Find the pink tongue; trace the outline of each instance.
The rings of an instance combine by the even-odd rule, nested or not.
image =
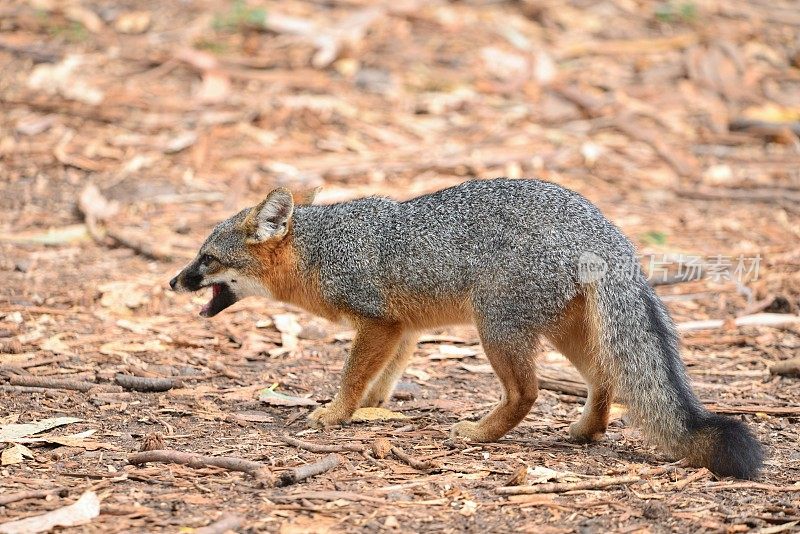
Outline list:
[[[201,313],[207,313],[210,309],[214,298],[218,296],[222,289],[222,286],[219,284],[213,284],[212,287],[212,297],[201,309]]]

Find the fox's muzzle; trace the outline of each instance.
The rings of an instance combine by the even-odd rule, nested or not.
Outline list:
[[[196,291],[202,288],[203,282],[203,275],[197,272],[194,265],[190,265],[169,281],[169,284],[172,290],[180,292],[183,291]]]

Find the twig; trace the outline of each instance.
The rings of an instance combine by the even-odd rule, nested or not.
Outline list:
[[[763,413],[771,415],[784,415],[788,416],[795,415],[800,415],[800,406],[783,406],[749,405],[728,406],[722,405],[710,404],[705,406],[713,412],[727,414],[748,414]]]
[[[408,454],[400,448],[396,446],[392,446],[391,451],[393,456],[407,464],[414,469],[425,472],[441,468],[440,466],[434,462],[420,460],[413,457]]]
[[[632,138],[643,142],[651,147],[659,157],[672,167],[678,175],[685,177],[692,177],[697,175],[696,167],[690,160],[689,156],[678,157],[679,151],[674,147],[669,146],[662,141],[662,137],[646,130],[639,129],[633,124],[625,121],[624,117],[614,121],[612,126],[626,135]]]
[[[800,121],[786,122],[779,122],[742,118],[735,118],[729,122],[729,129],[732,131],[743,131],[749,133],[767,136],[783,136],[787,133],[792,133],[800,137]]]
[[[711,475],[711,472],[705,468],[701,468],[696,471],[687,477],[676,482],[673,487],[677,490],[681,490],[690,484],[697,481],[707,477]]]
[[[288,445],[290,445],[305,450],[316,453],[333,453],[356,452],[360,452],[364,451],[364,447],[360,445],[347,444],[339,445],[327,445],[310,442],[287,436],[278,436],[277,439]]]
[[[46,357],[36,358],[27,361],[15,362],[11,362],[6,364],[0,365],[0,370],[10,370],[12,371],[25,369],[47,365],[54,363],[60,363],[68,360],[70,356],[61,354]]]
[[[594,41],[572,44],[557,52],[559,59],[566,59],[588,55],[622,55],[627,56],[639,54],[646,54],[661,53],[672,50],[686,48],[696,43],[700,37],[695,33],[685,33],[665,37],[647,38],[627,40],[614,40]]]
[[[538,382],[539,388],[562,393],[579,397],[587,397],[588,393],[586,386],[578,383],[573,383],[545,377],[539,377]]]
[[[159,249],[151,244],[122,234],[114,230],[106,228],[105,235],[115,242],[116,246],[121,246],[129,249],[138,254],[153,260],[168,261],[172,261],[172,255],[168,252]]]
[[[331,490],[327,491],[313,491],[291,494],[270,496],[270,500],[316,500],[333,501],[341,499],[357,502],[369,502],[382,504],[387,501],[382,498],[369,496],[349,491],[342,491]]]
[[[23,500],[29,499],[44,498],[51,495],[60,494],[66,492],[67,488],[54,488],[56,489],[35,490],[23,491],[6,495],[0,495],[0,506],[2,506]]]
[[[777,492],[800,492],[800,483],[797,483],[791,486],[781,486],[756,482],[734,482],[736,483],[724,484],[707,484],[702,488],[706,490],[747,489],[754,489]]]
[[[235,531],[240,527],[244,520],[244,518],[240,515],[225,513],[217,520],[204,527],[198,528],[193,531],[196,534],[223,534],[229,531]]]
[[[179,380],[168,378],[158,378],[140,377],[131,375],[117,374],[115,377],[115,382],[126,389],[144,392],[160,392],[167,391],[181,384]]]
[[[761,313],[734,318],[733,323],[736,327],[751,326],[759,326],[782,327],[800,323],[800,316],[789,314],[765,313]],[[716,329],[724,327],[726,323],[724,320],[704,320],[702,321],[690,321],[676,324],[678,331],[684,332],[688,331],[710,329]]]
[[[603,477],[571,483],[550,483],[527,486],[507,486],[495,488],[496,493],[503,495],[521,495],[541,493],[555,493],[566,492],[576,490],[588,490],[599,489],[614,485],[630,484],[642,480],[641,476],[635,475],[625,475],[627,476],[609,477]]]
[[[46,377],[23,375],[15,375],[10,377],[10,385],[27,386],[43,388],[73,390],[86,392],[101,385],[92,382],[77,380],[61,379]]]
[[[796,358],[778,362],[772,365],[769,370],[771,374],[784,375],[800,375],[800,358]]]
[[[690,282],[702,279],[704,273],[701,268],[696,268],[693,273],[682,274],[678,274],[666,276],[652,277],[648,279],[648,283],[653,287],[660,286],[673,285]]]
[[[442,468],[436,462],[428,461],[424,461],[414,458],[398,447],[393,445],[386,438],[378,438],[372,444],[370,453],[381,460],[390,454],[415,469],[425,472]]]
[[[780,188],[752,188],[732,189],[716,188],[712,189],[708,188],[695,188],[689,189],[676,190],[677,195],[686,198],[701,200],[724,200],[748,202],[779,202],[790,201],[796,203],[800,202],[800,192],[794,191],[790,189]]]
[[[171,463],[185,465],[197,469],[210,466],[246,473],[272,486],[274,480],[272,475],[265,465],[254,461],[232,457],[217,457],[166,449],[135,453],[128,456],[128,463],[137,465],[152,462]]]
[[[39,387],[17,386],[2,384],[0,387],[0,392],[23,393],[41,393],[46,392],[48,388]]]
[[[319,461],[314,463],[304,465],[291,469],[280,474],[276,485],[280,487],[286,486],[297,483],[307,478],[315,476],[326,472],[334,468],[340,464],[341,458],[336,454],[329,454]]]

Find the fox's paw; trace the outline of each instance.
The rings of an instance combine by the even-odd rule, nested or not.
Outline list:
[[[486,442],[495,441],[496,437],[488,435],[484,426],[478,423],[469,421],[460,421],[451,428],[450,434],[451,438],[464,438],[470,441],[479,442]]]
[[[319,407],[309,414],[308,418],[310,426],[318,428],[326,428],[344,423],[349,420],[349,416],[339,413],[334,407],[329,405],[330,406]]]
[[[569,431],[570,441],[577,443],[588,443],[601,440],[604,437],[605,429],[588,429],[579,422],[571,424]]]

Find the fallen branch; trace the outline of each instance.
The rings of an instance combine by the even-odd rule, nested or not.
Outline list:
[[[128,463],[135,465],[144,464],[150,462],[170,463],[184,465],[197,469],[205,467],[218,467],[233,471],[243,472],[252,476],[268,485],[273,485],[274,479],[268,468],[263,464],[254,461],[232,457],[217,457],[166,449],[135,453],[128,456]]]
[[[800,375],[800,357],[778,362],[772,365],[769,369],[771,374],[782,375]]]
[[[181,381],[169,378],[157,378],[141,377],[130,375],[120,374],[115,375],[115,382],[126,389],[144,392],[160,392],[167,391],[179,385]]]
[[[505,486],[496,488],[496,493],[503,495],[522,495],[542,493],[558,493],[579,490],[588,490],[601,489],[610,486],[628,484],[642,480],[641,476],[637,475],[625,475],[627,476],[607,477],[603,477],[571,483],[552,483],[540,484],[529,486]]]
[[[229,531],[236,531],[240,527],[244,520],[242,516],[234,514],[228,514],[224,514],[217,520],[204,527],[198,528],[193,530],[194,534],[223,534]]]
[[[304,465],[291,469],[280,474],[276,485],[280,487],[291,485],[299,482],[303,480],[326,472],[338,466],[342,459],[336,454],[329,454],[319,461],[314,463]]]
[[[30,499],[44,498],[51,495],[64,494],[67,492],[67,488],[54,488],[56,489],[35,490],[23,491],[6,495],[0,495],[0,506],[2,506],[23,500]]]
[[[17,386],[24,386],[53,389],[58,389],[73,390],[86,392],[101,385],[91,382],[79,380],[60,379],[56,378],[25,375],[14,375],[10,377],[10,384]]]
[[[364,451],[364,447],[360,445],[347,444],[341,445],[327,445],[310,442],[287,436],[278,436],[278,440],[286,444],[305,450],[316,453],[331,453],[360,452]]]

